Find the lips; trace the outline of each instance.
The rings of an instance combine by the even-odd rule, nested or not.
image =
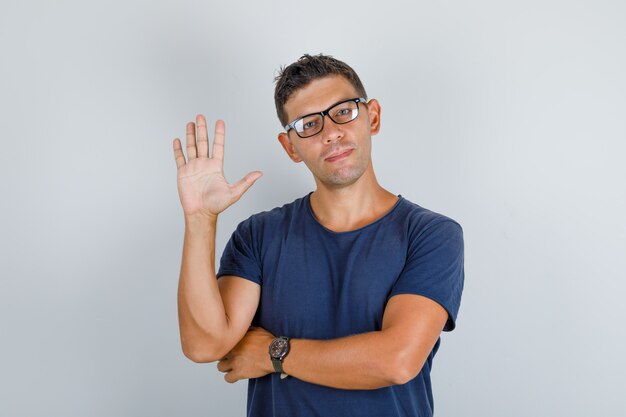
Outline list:
[[[330,156],[324,159],[327,161],[330,162],[334,162],[349,156],[352,153],[353,149],[345,149],[337,152],[335,152]]]

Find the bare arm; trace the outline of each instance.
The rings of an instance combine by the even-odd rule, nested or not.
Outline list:
[[[436,342],[448,317],[446,310],[436,302],[426,297],[410,294],[401,294],[391,298],[386,307],[381,331],[369,332],[331,340],[292,339],[290,352],[284,361],[283,368],[286,373],[303,381],[340,389],[374,389],[397,384],[404,384],[412,379],[419,373]],[[225,380],[232,383],[240,379],[256,377],[274,372],[267,349],[274,336],[261,328],[253,328],[218,365],[218,370],[226,373]]]
[[[232,284],[226,287],[217,283],[215,268],[215,233],[218,214],[237,201],[246,190],[261,176],[261,172],[251,172],[235,184],[229,184],[223,176],[223,156],[225,129],[223,121],[216,122],[211,158],[208,154],[208,137],[205,118],[197,115],[198,138],[196,142],[196,128],[193,122],[187,123],[186,136],[187,161],[183,153],[180,140],[175,138],[173,144],[177,170],[178,191],[185,217],[185,234],[178,292],[178,310],[181,341],[184,355],[197,362],[210,362],[220,359],[242,338],[249,326],[259,301],[260,289],[258,285],[241,279],[224,278],[219,280]],[[236,302],[225,302],[224,296],[230,301]]]
[[[425,297],[409,294],[392,296],[385,310],[381,331],[370,332],[332,340],[316,340],[294,339],[291,345],[291,351],[284,361],[285,372],[305,381],[336,388],[349,389],[373,389],[396,384],[404,384],[417,376],[441,333],[448,316],[444,308],[432,300]]]

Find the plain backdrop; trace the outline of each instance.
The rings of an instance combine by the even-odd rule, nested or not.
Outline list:
[[[273,104],[273,80],[279,69],[305,53],[326,53],[350,63],[360,75],[370,97],[381,101],[383,129],[374,139],[373,161],[380,183],[391,191],[461,222],[466,236],[466,283],[456,330],[443,336],[432,374],[437,417],[615,416],[626,416],[625,382],[626,206],[626,2],[604,0],[355,2],[225,1],[1,1],[0,12],[0,416],[244,416],[247,381],[227,385],[213,364],[197,365],[182,356],[175,302],[184,228],[171,143],[197,113],[226,120],[226,177],[232,181],[257,168],[265,174],[243,198],[220,217],[217,244],[218,256],[237,223],[254,213],[281,205],[312,191],[314,184],[305,166],[291,163],[275,138],[280,131]]]

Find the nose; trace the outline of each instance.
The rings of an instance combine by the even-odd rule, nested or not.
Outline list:
[[[341,125],[336,124],[330,117],[325,117],[324,126],[322,132],[323,141],[325,144],[329,144],[342,138],[344,134],[343,129],[341,129]]]

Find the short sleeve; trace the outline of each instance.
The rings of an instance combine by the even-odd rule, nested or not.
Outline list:
[[[254,237],[252,221],[250,218],[245,221],[240,223],[232,235],[224,250],[220,260],[220,267],[217,276],[218,278],[224,275],[232,275],[241,277],[249,280],[261,285],[262,281],[261,264],[254,248]]]
[[[445,308],[448,313],[448,319],[442,331],[451,331],[455,328],[464,282],[464,253],[463,234],[461,225],[449,219],[445,219],[428,226],[409,242],[407,261],[401,273],[391,291],[389,297],[400,294],[415,294],[427,297],[435,301]]]

